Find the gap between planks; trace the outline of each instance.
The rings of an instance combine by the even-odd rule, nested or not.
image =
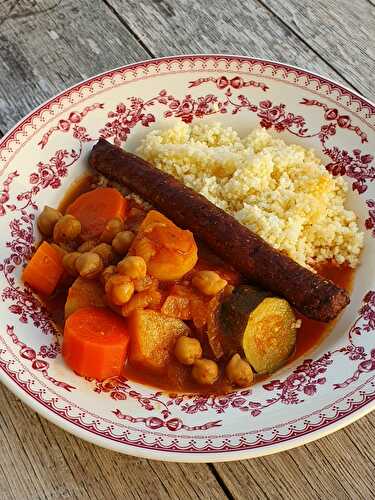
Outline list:
[[[354,86],[352,82],[345,77],[338,69],[325,58],[310,44],[299,34],[297,30],[294,29],[291,25],[284,21],[284,19],[263,0],[257,0],[260,4],[276,18],[289,30],[305,45],[334,71],[338,73],[344,82],[345,82],[357,92],[361,94],[360,90]]]
[[[156,57],[143,41],[131,27],[122,16],[120,16],[118,12],[112,6],[107,0],[102,0],[103,2],[107,7],[120,22],[141,46],[145,51],[151,58],[155,58]]]
[[[128,0],[125,7],[123,0],[102,0],[114,9],[118,17],[147,48],[153,55],[164,56],[173,53],[228,53],[249,54],[267,59],[272,59],[294,64],[328,76],[354,88],[353,83],[344,76],[342,68],[335,68],[312,44],[307,42],[297,31],[280,16],[275,14],[264,0],[250,0],[245,3],[236,0],[232,0],[230,14],[225,0],[216,0],[203,6],[201,0],[181,1],[177,3],[164,0],[155,0],[151,2],[143,0]]]
[[[128,31],[132,34],[133,38],[135,38],[138,42],[138,44],[142,44],[147,48],[143,50],[147,53],[147,54],[152,56],[154,55],[153,53],[146,45],[136,33],[136,30],[134,30],[134,27],[130,27],[126,21],[118,14],[116,10],[111,9],[112,12],[126,29]],[[259,461],[255,462],[256,461],[253,461],[249,462],[244,462],[252,465],[254,469],[258,468]],[[108,3],[107,0],[103,0],[103,2],[109,9],[110,7]],[[211,472],[213,468],[214,469],[216,470],[214,465],[211,464],[210,466]],[[283,21],[284,26],[287,26],[289,31],[291,31],[289,26],[284,22]],[[318,56],[321,61],[325,61],[322,57],[318,55]],[[310,47],[304,41],[304,45],[308,48]],[[339,73],[340,75],[340,72],[335,69],[335,73]],[[223,481],[220,476],[220,475],[217,471],[217,474],[219,474],[220,480]],[[293,455],[297,453],[298,452],[293,451]],[[301,39],[298,35],[294,35],[297,36],[299,40]],[[97,454],[101,453],[100,449]],[[244,475],[243,480],[245,480],[246,476],[245,477]],[[348,429],[346,432],[350,432]],[[232,496],[229,496],[233,498],[234,497],[230,494]],[[316,54],[316,50],[314,53]],[[330,67],[332,68],[332,64]],[[104,453],[103,451],[103,455],[104,457]]]

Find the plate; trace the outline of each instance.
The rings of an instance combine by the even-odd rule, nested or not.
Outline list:
[[[338,84],[310,72],[280,63],[238,56],[204,55],[171,57],[141,62],[110,71],[82,82],[46,102],[21,121],[0,143],[0,290],[2,297],[0,308],[0,380],[17,396],[47,419],[79,437],[116,451],[147,458],[173,461],[200,462],[235,460],[273,453],[306,443],[345,426],[375,407],[375,228],[375,162],[372,154],[375,150],[375,106],[365,99]],[[40,302],[20,281],[21,270],[39,237],[35,223],[38,212],[45,204],[56,206],[68,185],[84,172],[89,151],[96,139],[102,137],[133,150],[145,134],[156,128],[170,127],[177,122],[219,121],[243,134],[259,124],[285,140],[318,150],[332,175],[345,175],[349,188],[349,205],[358,215],[366,238],[362,261],[356,272],[350,305],[340,317],[332,332],[303,359],[298,359],[250,389],[238,391],[223,396],[167,395],[155,389],[123,379],[94,382],[78,377],[64,365],[60,352],[59,336]]]

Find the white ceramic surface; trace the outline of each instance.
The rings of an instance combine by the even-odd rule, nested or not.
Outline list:
[[[273,453],[311,441],[346,425],[373,409],[375,404],[375,195],[375,164],[372,154],[375,150],[375,106],[338,84],[306,71],[274,62],[234,56],[179,56],[138,63],[114,70],[80,83],[37,108],[0,141],[0,292],[2,296],[0,307],[0,380],[33,409],[56,424],[84,439],[121,452],[161,460],[198,462],[234,460]],[[181,396],[170,397],[152,388],[124,380],[115,380],[98,383],[79,378],[64,365],[59,350],[59,340],[54,328],[38,300],[19,280],[22,268],[39,236],[35,226],[35,219],[45,204],[56,206],[67,186],[85,170],[88,151],[100,135],[132,150],[149,130],[172,125],[179,121],[221,121],[243,133],[260,124],[286,140],[312,147],[320,152],[333,175],[345,175],[350,187],[349,206],[356,211],[366,235],[362,263],[356,273],[350,304],[328,337],[309,354],[308,359],[299,359],[250,389],[221,397]]]

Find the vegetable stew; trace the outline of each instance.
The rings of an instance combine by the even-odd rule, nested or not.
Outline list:
[[[189,231],[178,227],[160,212],[146,209],[131,196],[124,196],[114,187],[99,187],[95,177],[86,177],[73,184],[57,210],[47,206],[39,217],[38,226],[45,238],[24,270],[24,280],[39,294],[56,325],[63,333],[63,354],[66,364],[80,375],[101,380],[118,375],[172,392],[225,393],[237,387],[246,387],[309,350],[328,332],[332,325],[308,319],[295,312],[286,300],[249,285],[241,275],[209,250]],[[346,289],[350,286],[353,269],[328,263],[320,267],[319,273]]]

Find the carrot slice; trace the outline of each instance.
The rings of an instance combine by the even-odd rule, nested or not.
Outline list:
[[[147,264],[147,269],[150,275],[160,280],[168,281],[179,279],[193,269],[197,261],[197,246],[195,242],[193,234],[187,230],[183,230],[175,225],[171,220],[155,210],[151,210],[147,214],[141,225],[137,235],[134,239],[129,251],[130,255],[137,255],[143,257]]]
[[[53,246],[47,242],[45,240],[38,248],[28,263],[23,272],[23,280],[30,285],[33,289],[49,296],[55,289],[59,281],[63,274],[64,270],[62,263],[62,254]]]
[[[129,336],[124,319],[107,309],[94,307],[88,307],[77,310],[69,316],[65,323],[62,352],[66,364],[79,375],[101,380],[120,375],[124,365],[127,355],[129,340]]]
[[[127,210],[127,201],[116,188],[97,188],[79,196],[76,200],[67,207],[66,213],[74,216],[80,221],[82,229],[81,236],[84,240],[92,239],[100,236],[104,229],[107,222],[113,218],[119,218],[124,221]]]

